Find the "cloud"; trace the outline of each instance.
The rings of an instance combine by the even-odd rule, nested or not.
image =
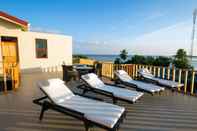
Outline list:
[[[63,34],[63,31],[58,30],[54,29],[48,29],[40,27],[32,27],[31,25],[30,30],[31,31],[38,32],[51,33],[59,34]]]
[[[186,21],[179,23],[157,30],[156,31],[145,34],[138,37],[130,43],[131,47],[130,48],[133,52],[137,54],[152,55],[167,55],[165,56],[173,55],[176,53],[177,49],[181,48],[185,49],[188,53],[190,52],[191,36],[192,23],[191,20],[187,20],[189,21]],[[194,52],[196,53],[193,55],[197,55],[197,44],[195,40]]]
[[[115,54],[119,53],[120,49],[120,45],[113,43],[115,42],[105,41],[74,41],[73,47],[75,55],[76,54]]]
[[[165,16],[165,13],[158,11],[154,11],[152,14],[148,15],[146,16],[148,17],[145,17],[144,21],[149,21],[157,19],[161,17]]]

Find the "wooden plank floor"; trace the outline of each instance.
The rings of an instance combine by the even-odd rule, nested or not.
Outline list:
[[[42,94],[36,86],[36,81],[45,79],[50,78],[57,77],[61,78],[61,73],[35,73],[33,74],[28,74],[22,75],[22,81],[21,88],[16,92],[10,92],[6,95],[0,94],[0,131],[83,131],[84,127],[82,122],[65,115],[56,112],[50,111],[47,112],[42,122],[41,123],[38,119],[40,111],[40,107],[32,103],[33,98],[40,97]],[[197,131],[197,98],[177,93],[173,93],[168,90],[161,95],[157,95],[153,96],[145,93],[144,97],[141,100],[134,104],[131,104],[123,102],[118,102],[118,105],[125,106],[128,112],[127,117],[121,125],[120,131],[174,131]],[[69,86],[71,89],[76,91],[75,87],[77,83],[73,82],[69,82]],[[102,129],[97,128],[93,128],[92,130],[101,131]],[[108,98],[102,97],[108,102],[112,101]]]

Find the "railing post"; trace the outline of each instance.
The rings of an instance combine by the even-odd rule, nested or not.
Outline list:
[[[169,81],[170,77],[170,70],[168,66],[167,71],[167,78]]]
[[[183,70],[179,69],[179,81],[178,79],[179,85],[181,83],[181,79],[182,71]],[[178,88],[178,91],[180,91],[180,88]]]
[[[135,75],[135,64],[132,64],[132,76],[134,79]]]
[[[136,70],[135,71],[135,77],[139,76],[138,75],[138,65],[135,65],[136,69],[135,67]]]
[[[157,74],[158,77],[160,77],[160,67],[158,67]]]
[[[172,79],[174,82],[175,80],[175,71],[176,71],[173,67],[173,69],[172,76],[173,74]]]
[[[156,76],[156,67],[154,65],[153,70],[153,75]]]
[[[164,80],[165,76],[165,67],[162,67],[162,77]]]
[[[184,93],[188,92],[187,91],[187,81],[188,75],[188,71],[186,69],[185,74],[184,87]]]
[[[152,74],[152,66],[151,67],[150,65],[149,70]]]
[[[4,78],[4,93],[7,93],[7,75],[5,69],[4,71],[4,76],[3,74]]]
[[[195,71],[192,70],[192,74],[191,85],[191,95],[193,95],[194,91],[194,81],[195,75]]]

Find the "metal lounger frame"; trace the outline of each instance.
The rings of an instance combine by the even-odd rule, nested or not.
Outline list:
[[[84,83],[85,84],[82,84],[78,86],[77,87],[83,90],[83,94],[85,94],[85,93],[90,91],[93,92],[103,95],[108,96],[106,97],[111,97],[113,101],[114,105],[115,103],[116,105],[118,100],[124,101],[129,103],[133,103],[131,104],[135,103],[135,102],[123,99],[123,98],[118,97],[114,96],[112,92],[105,91],[97,88],[95,88],[89,85],[86,81],[82,79]],[[114,86],[118,88],[125,88],[125,87],[118,85],[114,84],[104,83],[106,85]]]
[[[116,84],[121,84],[126,85],[126,86],[135,88],[139,91],[141,91],[149,93],[152,95],[156,94],[154,93],[159,93],[159,94],[163,91],[158,91],[153,93],[148,91],[144,89],[139,88],[136,84],[134,84],[127,82],[123,81],[119,78],[117,76],[117,79],[115,81]]]
[[[123,121],[123,120],[126,116],[126,112],[125,110],[119,119],[116,123],[113,128],[110,128],[99,123],[94,122],[87,119],[86,118],[83,113],[73,110],[63,107],[53,103],[54,102],[49,102],[50,98],[47,96],[45,96],[34,100],[33,99],[33,103],[34,103],[41,106],[42,107],[39,119],[42,120],[44,116],[44,112],[48,110],[49,109],[51,109],[55,111],[60,112],[62,113],[73,117],[84,122],[85,130],[88,131],[89,131],[90,127],[95,126],[99,126],[97,127],[103,128],[109,131],[116,131],[118,130],[120,125]],[[85,97],[96,100],[103,100],[101,99],[88,96],[82,96]],[[76,94],[79,95],[81,94]]]

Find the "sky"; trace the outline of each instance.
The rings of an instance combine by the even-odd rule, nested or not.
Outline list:
[[[11,14],[29,22],[31,26],[31,30],[64,34],[65,35],[69,35],[73,37],[73,52],[76,54],[118,54],[123,49],[128,49],[129,54],[150,55],[174,55],[179,48],[184,48],[189,54],[190,50],[192,23],[192,15],[194,8],[197,8],[197,0],[1,0],[0,10]],[[195,42],[194,55],[197,55],[197,40]]]

